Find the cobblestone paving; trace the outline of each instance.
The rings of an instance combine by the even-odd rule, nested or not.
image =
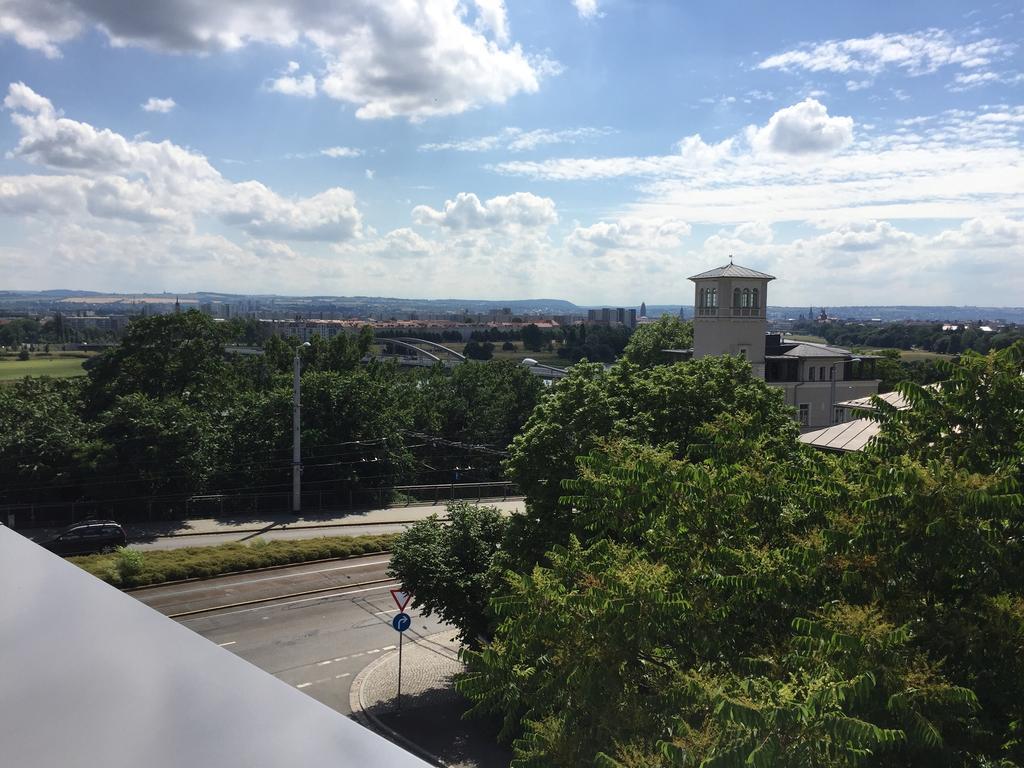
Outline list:
[[[401,705],[397,699],[398,653],[393,652],[365,671],[354,684],[353,700],[358,698],[365,714],[376,727],[391,730],[450,768],[505,768],[512,754],[495,743],[493,728],[477,720],[461,719],[467,703],[452,687],[453,677],[464,668],[457,655],[459,646],[453,630],[423,638],[407,637],[403,649]]]

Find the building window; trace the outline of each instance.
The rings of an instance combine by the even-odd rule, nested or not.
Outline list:
[[[739,288],[735,288],[733,292],[733,307],[739,308],[741,305],[740,300],[741,292]]]
[[[831,366],[829,369],[829,379],[832,380],[835,378],[835,366]]]
[[[752,306],[755,308],[759,308],[759,289],[755,287],[752,291]]]
[[[838,406],[834,408],[833,419],[833,424],[840,424],[846,422],[845,409],[842,407],[838,407]]]
[[[703,309],[706,305],[705,288],[700,288],[698,294],[698,306]]]
[[[748,308],[751,306],[750,301],[750,290],[745,288],[743,291],[743,307]]]
[[[808,380],[811,381],[815,381],[815,369],[813,366],[809,366],[808,369]]]
[[[802,403],[798,405],[798,423],[802,426],[809,426],[809,420],[810,406],[806,403]]]
[[[718,306],[717,288],[709,288],[710,297],[709,306],[713,308],[717,308]]]
[[[819,377],[821,381],[825,381],[826,379],[826,367],[824,366],[820,366],[819,371],[820,376]]]

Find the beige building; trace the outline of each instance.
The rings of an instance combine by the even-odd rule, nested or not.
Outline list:
[[[695,359],[711,355],[740,355],[749,361],[755,373],[769,384],[784,390],[786,402],[792,406],[801,427],[809,429],[829,426],[844,420],[843,409],[836,406],[845,401],[877,394],[879,381],[875,376],[875,357],[863,355],[857,356],[844,349],[823,344],[785,340],[780,334],[767,334],[766,308],[768,283],[775,277],[731,263],[725,266],[707,271],[689,278],[695,283],[693,355]]]

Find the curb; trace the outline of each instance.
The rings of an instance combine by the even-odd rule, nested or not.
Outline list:
[[[363,691],[366,680],[391,659],[397,656],[397,650],[380,657],[366,667],[354,678],[350,688],[349,702],[352,718],[368,729],[378,732],[420,758],[440,768],[448,768],[447,764],[440,758],[383,723],[370,712],[363,697]],[[449,633],[445,632],[418,638],[412,645],[435,644],[431,638]]]

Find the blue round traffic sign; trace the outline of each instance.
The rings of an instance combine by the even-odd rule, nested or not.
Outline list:
[[[392,623],[393,628],[399,632],[405,632],[411,625],[411,618],[408,614],[403,612],[398,614],[393,618]]]

